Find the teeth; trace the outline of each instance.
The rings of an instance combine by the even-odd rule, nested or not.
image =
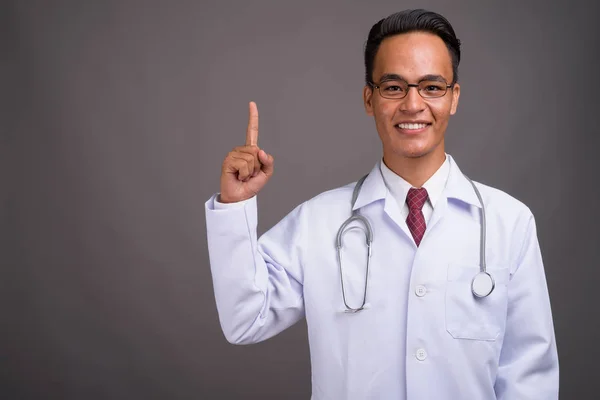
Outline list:
[[[398,127],[402,129],[422,129],[422,128],[426,127],[427,124],[419,123],[420,124],[406,123],[402,123],[397,125],[399,126]]]

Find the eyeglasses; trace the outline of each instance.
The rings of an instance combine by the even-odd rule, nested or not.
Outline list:
[[[388,99],[402,99],[406,97],[410,88],[415,87],[422,98],[429,99],[443,97],[454,84],[448,85],[446,81],[442,80],[425,80],[421,81],[416,84],[410,84],[403,80],[387,80],[377,84],[369,81],[369,85],[374,89],[378,89],[381,96]]]

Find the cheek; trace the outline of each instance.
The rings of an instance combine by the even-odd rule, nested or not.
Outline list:
[[[374,103],[374,107],[373,109],[375,117],[378,119],[377,123],[386,123],[390,121],[394,115],[396,108],[393,104],[387,103],[383,103]]]
[[[442,104],[429,107],[437,123],[446,123],[451,115],[452,109],[452,102]]]

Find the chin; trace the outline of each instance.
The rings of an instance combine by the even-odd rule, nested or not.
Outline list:
[[[431,152],[425,151],[404,151],[402,152],[396,152],[396,154],[402,157],[407,158],[421,158],[429,154]]]
[[[421,145],[415,144],[410,145],[397,145],[392,147],[392,151],[394,155],[404,158],[420,158],[428,155],[435,150],[435,146],[427,145],[425,144]]]

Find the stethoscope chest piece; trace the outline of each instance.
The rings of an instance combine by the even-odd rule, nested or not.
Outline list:
[[[482,298],[486,297],[491,294],[495,287],[495,283],[493,277],[489,273],[481,271],[475,276],[472,281],[472,292],[475,297]]]

